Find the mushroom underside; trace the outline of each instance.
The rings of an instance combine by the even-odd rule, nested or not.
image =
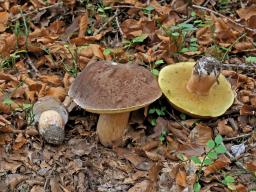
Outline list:
[[[199,94],[189,92],[186,87],[191,75],[195,62],[185,62],[167,66],[160,71],[159,78],[159,84],[161,89],[163,93],[168,99],[172,105],[179,110],[193,116],[200,117],[215,117],[221,115],[232,105],[234,98],[234,94],[229,83],[223,75],[219,75],[218,82],[220,83],[216,83],[212,86],[208,95],[197,95]]]

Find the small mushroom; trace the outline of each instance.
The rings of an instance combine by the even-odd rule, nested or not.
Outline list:
[[[77,105],[90,112],[100,114],[97,126],[97,132],[100,142],[105,146],[110,147],[114,145],[122,145],[124,133],[128,123],[130,112],[149,105],[160,97],[162,93],[156,80],[148,70],[141,66],[133,64],[119,64],[112,62],[104,61],[100,61],[88,65],[78,76],[74,81],[71,86],[68,94],[74,101]]]
[[[232,105],[235,96],[230,84],[221,73],[221,63],[213,57],[203,57],[196,62],[183,62],[167,66],[162,69],[159,74],[159,84],[161,89],[163,93],[174,107],[183,112],[196,117],[216,117],[221,115]]]
[[[64,139],[65,135],[65,131],[64,127],[68,120],[68,113],[66,109],[62,104],[60,101],[53,97],[48,96],[40,98],[33,106],[34,122],[39,124],[38,125],[38,129],[40,134],[44,139],[47,142],[51,144],[55,144],[57,145],[62,143]]]

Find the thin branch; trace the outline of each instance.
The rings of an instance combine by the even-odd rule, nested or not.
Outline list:
[[[124,33],[121,28],[120,25],[118,18],[118,16],[116,16],[115,18],[118,29],[122,37],[124,36]],[[120,8],[117,8],[116,13],[118,15],[119,9]]]
[[[224,55],[223,56],[221,60],[223,62],[225,59],[227,55],[232,49],[239,41],[241,39],[246,36],[246,33],[244,33],[238,37],[228,48]]]
[[[228,17],[213,10],[202,6],[196,5],[192,5],[192,7],[199,9],[201,9],[212,13],[221,17],[225,18],[229,21],[236,25],[246,29],[249,31],[254,32],[256,32],[256,29],[253,29],[241,24],[236,22],[232,19]]]
[[[238,139],[247,137],[251,136],[251,133],[249,133],[247,134],[239,135],[235,137],[225,138],[222,140],[224,141],[227,142],[225,141],[230,141]]]
[[[64,5],[63,4],[63,2],[59,2],[57,3],[56,3],[52,5],[37,9],[33,11],[23,14],[18,15],[11,20],[13,22],[23,17],[24,15],[25,17],[32,14],[37,13],[41,11],[56,7]]]
[[[114,15],[107,20],[100,28],[93,33],[93,37],[94,36],[100,33],[116,16],[117,18],[117,16],[116,12],[115,15]]]

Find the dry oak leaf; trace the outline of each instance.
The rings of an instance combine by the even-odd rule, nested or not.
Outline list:
[[[54,86],[60,86],[62,83],[62,78],[60,76],[56,75],[40,75],[39,79],[43,82],[45,83],[49,83],[53,85]]]
[[[47,91],[46,95],[48,96],[52,96],[60,100],[60,101],[64,101],[65,98],[67,94],[66,90],[62,87],[50,87]]]
[[[233,127],[231,127],[228,125],[227,124],[228,121],[225,119],[226,120],[222,120],[218,122],[217,128],[219,132],[219,134],[225,136],[230,137],[234,136],[235,132],[232,128]]]
[[[20,150],[18,149],[22,148],[23,145],[27,143],[27,141],[25,137],[24,137],[22,133],[19,133],[16,139],[15,140],[15,144],[11,147],[15,150]]]
[[[8,21],[9,17],[9,13],[7,12],[0,12],[0,32],[4,32],[7,26]]]
[[[180,168],[177,173],[176,176],[176,183],[181,186],[184,187],[188,186],[187,185],[187,183],[186,179],[187,181],[186,171],[182,168]]]
[[[71,43],[72,43],[78,46],[82,46],[82,45],[96,41],[101,40],[101,39],[103,36],[102,34],[98,34],[93,36],[88,36],[78,37],[71,39]]]
[[[201,45],[208,45],[212,43],[213,42],[212,33],[211,29],[208,27],[203,27],[196,31],[196,38],[198,39],[198,43]]]
[[[204,124],[200,123],[201,124],[197,124],[192,130],[189,135],[189,141],[192,143],[194,143],[201,146],[206,146],[207,142],[212,139],[213,135],[213,133],[212,128],[211,128]]]
[[[82,37],[84,36],[86,31],[87,31],[89,20],[88,16],[88,12],[85,13],[85,14],[81,16],[79,24],[79,33],[78,37]]]
[[[224,168],[231,163],[230,159],[228,158],[224,155],[220,155],[218,159],[214,161],[214,163],[206,167],[206,169],[204,171],[204,176],[208,176],[210,174],[214,173],[219,170],[223,168]]]
[[[255,15],[256,15],[256,7],[252,7],[254,6],[250,7],[247,7],[239,9],[236,11],[240,18],[247,20],[251,17]]]
[[[250,171],[256,172],[256,161],[253,161],[246,163],[246,168]]]

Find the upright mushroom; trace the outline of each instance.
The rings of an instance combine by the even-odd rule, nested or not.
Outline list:
[[[60,101],[55,98],[50,96],[40,98],[33,106],[34,122],[39,124],[38,125],[38,129],[41,136],[43,137],[46,142],[53,144],[61,144],[63,141],[65,136],[65,132],[64,127],[68,120],[68,113],[66,109],[62,104]]]
[[[122,144],[123,136],[125,129],[127,126],[130,112],[146,106],[158,99],[162,95],[158,84],[156,80],[148,70],[141,66],[133,64],[119,64],[112,62],[100,61],[91,64],[84,69],[73,82],[68,93],[75,103],[90,112],[100,114],[97,126],[97,133],[101,143],[105,146],[111,146],[114,144],[118,145]]]
[[[234,93],[229,82],[225,78],[220,72],[221,68],[221,63],[213,57],[203,57],[196,62],[183,62],[167,66],[162,69],[159,74],[159,84],[161,89],[163,93],[174,107],[183,112],[193,116],[200,117],[216,117],[222,115],[232,104],[234,100]]]

